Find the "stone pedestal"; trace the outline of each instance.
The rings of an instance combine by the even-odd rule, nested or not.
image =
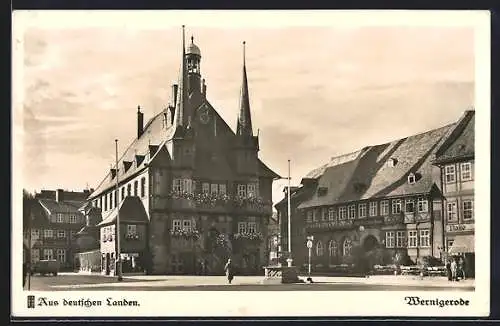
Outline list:
[[[294,266],[288,267],[290,266],[264,266],[265,273],[265,277],[262,283],[265,284],[276,284],[297,283],[303,283],[298,277],[298,268]]]

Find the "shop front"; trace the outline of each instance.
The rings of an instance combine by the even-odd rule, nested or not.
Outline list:
[[[474,224],[449,224],[446,229],[447,233],[447,249],[448,257],[462,258],[465,264],[464,269],[465,269],[466,277],[475,277],[475,245]]]

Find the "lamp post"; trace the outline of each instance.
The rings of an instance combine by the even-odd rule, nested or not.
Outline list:
[[[116,257],[117,263],[116,267],[117,277],[118,281],[122,281],[122,270],[120,238],[121,238],[120,228],[119,199],[119,187],[118,164],[118,139],[115,139],[115,152],[116,174],[116,186],[115,201],[115,205],[117,210],[116,227],[116,236],[115,234],[116,242],[116,252],[117,250]]]
[[[287,260],[288,267],[292,267],[293,260],[292,256],[291,241],[291,209],[290,194],[291,186],[290,165],[290,158],[288,161],[288,182],[287,201],[288,215],[287,213],[288,221],[288,247],[289,257]]]
[[[308,249],[308,276],[310,280],[311,274],[311,261],[312,251],[314,236],[310,235],[312,236],[307,236],[307,241],[306,245]]]

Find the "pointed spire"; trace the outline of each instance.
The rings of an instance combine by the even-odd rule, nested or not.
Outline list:
[[[174,122],[175,126],[183,126],[185,121],[184,122],[185,116],[185,107],[187,103],[187,89],[186,91],[187,83],[187,77],[185,47],[185,27],[186,26],[182,25],[182,57],[181,64],[180,75],[177,93],[176,110],[175,108]]]
[[[245,48],[246,43],[244,40],[243,45],[243,77],[240,98],[240,108],[238,116],[237,127],[237,135],[249,136],[253,136],[250,108],[249,99],[248,87],[246,67]]]

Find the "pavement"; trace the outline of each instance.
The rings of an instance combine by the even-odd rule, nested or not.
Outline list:
[[[323,277],[319,276],[313,277],[313,283],[291,284],[262,284],[263,276],[236,276],[231,285],[227,284],[226,276],[200,276],[178,275],[125,275],[120,283],[113,277],[95,274],[61,273],[57,276],[32,276],[30,286],[30,290],[47,291],[69,291],[73,290],[108,291],[112,290],[139,291],[157,290],[172,291],[271,291],[277,290],[292,291],[329,291],[334,290],[339,291],[379,291],[383,290],[398,291],[412,290],[417,291],[474,291],[474,279],[451,282],[444,277],[395,276],[391,275],[385,275],[365,277]]]

